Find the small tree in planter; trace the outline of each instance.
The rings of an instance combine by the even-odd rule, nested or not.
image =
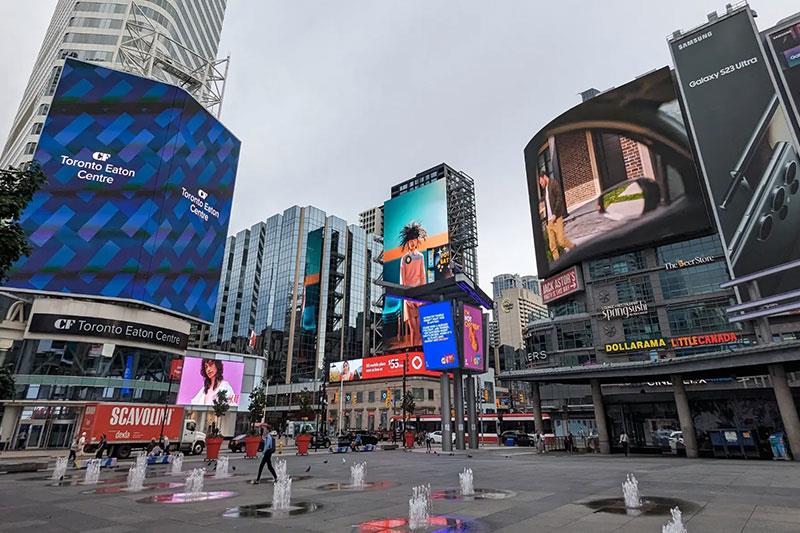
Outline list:
[[[245,441],[246,457],[251,458],[256,456],[261,438],[259,433],[256,428],[257,423],[261,422],[266,408],[267,398],[265,388],[262,381],[262,385],[254,388],[250,395],[250,403],[248,407],[250,423],[250,427]]]
[[[211,431],[206,441],[207,447],[207,459],[217,459],[223,439],[221,431],[217,424],[222,417],[230,410],[230,404],[225,390],[220,390],[213,402],[213,411],[216,418],[216,422],[212,423]]]

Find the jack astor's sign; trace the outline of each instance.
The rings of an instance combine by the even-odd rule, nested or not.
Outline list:
[[[576,266],[569,269],[555,276],[549,278],[541,282],[541,291],[543,303],[547,304],[562,297],[582,290],[582,284],[580,274]]]
[[[645,314],[648,312],[648,304],[644,301],[636,301],[605,306],[601,308],[601,312],[605,320],[612,320]]]
[[[732,343],[739,341],[736,332],[724,332],[719,333],[669,338],[658,338],[605,344],[605,353],[618,353],[631,351],[673,348],[685,348]]]

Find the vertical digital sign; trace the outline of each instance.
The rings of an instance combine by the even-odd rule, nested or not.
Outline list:
[[[440,302],[419,307],[420,326],[423,350],[425,357],[425,364],[428,370],[443,370],[456,368],[459,366],[458,349],[453,317],[452,306],[450,302]]]
[[[450,275],[449,260],[449,237],[447,215],[447,196],[446,181],[442,179],[392,198],[384,204],[384,280],[406,286],[421,286]],[[419,347],[422,343],[420,338],[419,303],[386,295],[383,313],[384,331],[384,341],[390,349]]]
[[[481,372],[485,371],[486,360],[484,346],[483,314],[479,308],[464,304],[463,309],[463,368],[469,370]]]
[[[143,302],[205,321],[213,321],[241,142],[182,88],[72,59],[66,59],[34,157],[41,165],[48,182],[37,192],[19,220],[31,243],[32,253],[16,262],[9,272],[6,287],[23,291],[80,295]]]
[[[671,51],[698,158],[728,261],[734,276],[739,277],[800,258],[800,234],[796,229],[800,221],[800,180],[797,174],[798,144],[785,109],[780,101],[750,8],[746,6],[727,14],[716,21],[670,40]],[[800,281],[792,274],[759,281],[762,297],[800,286]]]

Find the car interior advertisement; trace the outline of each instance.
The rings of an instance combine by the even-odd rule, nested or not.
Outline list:
[[[626,84],[595,96],[557,117],[536,134],[524,150],[531,213],[539,276],[547,276],[560,272],[586,259],[606,255],[639,246],[710,233],[711,226],[702,185],[699,180],[670,70],[664,67]]]
[[[19,260],[8,273],[7,287],[26,291],[69,294],[139,301],[208,322],[213,321],[241,142],[182,88],[72,59],[66,59],[34,156],[47,179],[19,219],[32,247],[30,255]]]
[[[798,153],[796,134],[779,99],[750,9],[746,6],[721,17],[718,21],[671,40],[671,50],[683,99],[711,203],[733,273],[737,277],[752,273],[800,258],[800,234],[796,230],[800,215],[800,184],[797,173]],[[800,286],[800,282],[775,276],[759,282],[762,296]]]

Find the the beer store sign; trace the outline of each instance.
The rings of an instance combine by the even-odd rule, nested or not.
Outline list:
[[[739,338],[735,332],[724,332],[718,333],[667,338],[658,338],[605,344],[605,353],[619,353],[633,351],[652,350],[665,349],[669,348],[676,349],[707,346],[732,343],[738,342]]]
[[[674,270],[696,266],[711,263],[715,261],[715,258],[711,256],[699,256],[692,259],[687,260],[681,259],[675,262],[665,262],[665,270]]]

